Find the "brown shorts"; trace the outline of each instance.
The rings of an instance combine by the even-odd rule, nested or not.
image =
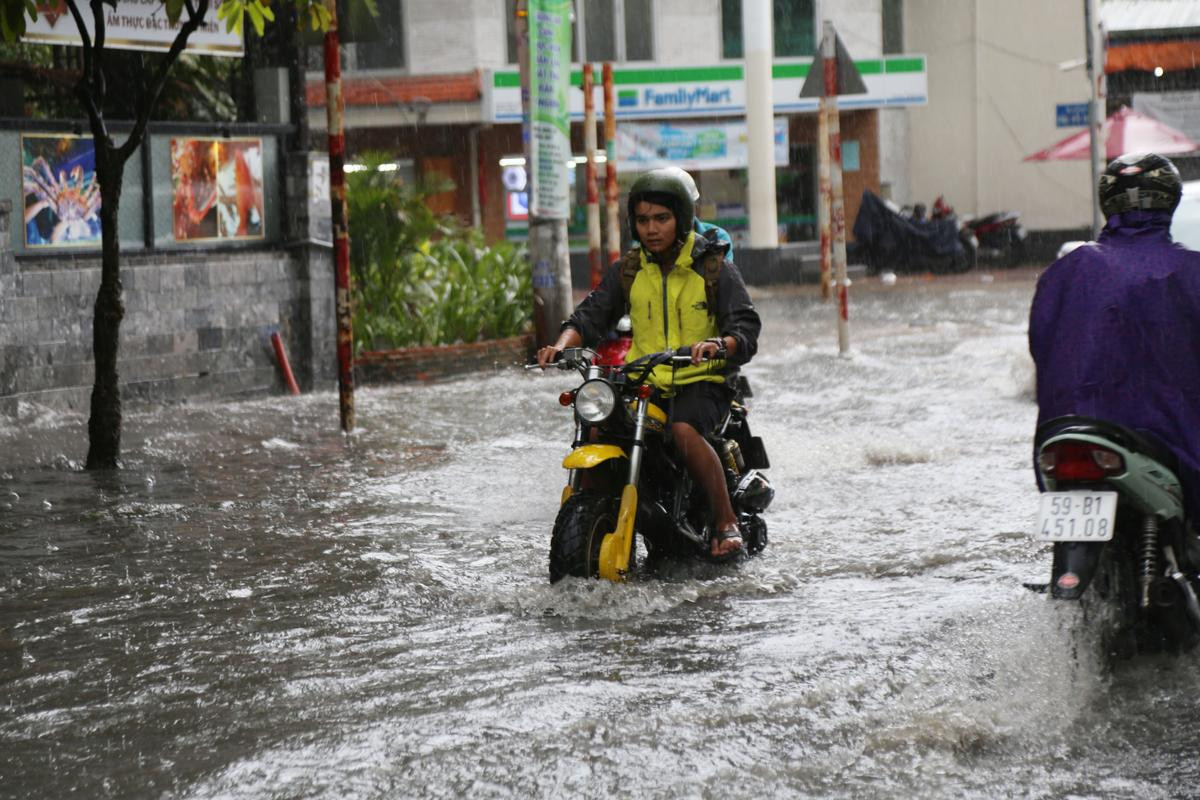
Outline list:
[[[667,401],[669,421],[688,423],[703,435],[714,433],[723,420],[730,407],[734,393],[724,384],[711,381],[699,381],[682,387]]]

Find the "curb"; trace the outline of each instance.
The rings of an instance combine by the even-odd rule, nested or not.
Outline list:
[[[450,378],[473,373],[499,370],[527,363],[533,350],[533,334],[496,340],[363,352],[355,359],[355,381],[365,385],[404,382],[422,382]]]

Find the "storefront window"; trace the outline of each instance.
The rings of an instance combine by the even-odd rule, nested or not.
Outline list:
[[[372,33],[363,35],[363,40],[356,43],[356,69],[374,69],[403,68],[405,64],[405,50],[403,20],[403,0],[376,0],[379,13],[371,22]]]
[[[775,57],[800,56],[812,56],[817,48],[814,33],[814,11],[813,0],[773,0],[773,23],[774,53]],[[724,58],[739,59],[744,57],[744,46],[742,26],[742,0],[721,0],[722,28],[722,54]]]

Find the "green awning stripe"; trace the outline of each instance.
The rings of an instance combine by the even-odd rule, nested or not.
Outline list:
[[[741,65],[726,66],[704,67],[697,68],[622,70],[614,70],[613,79],[615,85],[626,84],[639,84],[661,82],[719,81],[742,80],[743,72]]]
[[[886,59],[885,64],[886,72],[891,73],[916,72],[925,72],[925,62],[923,58],[899,58],[897,59]]]
[[[772,66],[772,77],[777,79],[798,78],[806,78],[810,70],[811,64],[777,64]]]
[[[614,69],[614,84],[618,85],[712,81],[734,81],[743,79],[743,68],[739,63],[725,66],[682,68]],[[862,75],[867,75],[925,72],[925,59],[921,57],[866,59],[854,62]],[[772,65],[772,78],[777,79],[804,79],[808,74],[812,65],[805,63],[784,63]],[[492,74],[494,88],[520,88],[519,71],[498,71]],[[582,85],[582,72],[573,68],[570,77],[571,85],[578,86]],[[599,70],[596,70],[595,80],[598,85],[600,81]]]

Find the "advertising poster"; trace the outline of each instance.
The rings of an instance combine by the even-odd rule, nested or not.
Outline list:
[[[617,128],[616,151],[618,170],[639,171],[673,165],[689,170],[746,168],[748,164],[747,128],[744,121],[718,121],[710,123],[670,122],[654,123],[624,123]],[[774,158],[776,166],[786,166],[788,162],[788,126],[786,118],[778,117],[774,119]]]
[[[261,138],[233,139],[196,138],[192,139],[171,139],[171,175],[173,191],[173,230],[176,241],[247,239],[262,238],[264,213],[262,147]]]
[[[23,195],[23,215],[26,247],[99,246],[101,242],[100,189],[96,180],[94,143],[91,138],[65,135],[21,135]]]
[[[530,71],[531,167],[529,176],[531,183],[530,213],[534,216],[555,219],[566,219],[569,213],[570,198],[566,164],[571,158],[569,107],[569,81],[571,46],[571,0],[529,0]]]

